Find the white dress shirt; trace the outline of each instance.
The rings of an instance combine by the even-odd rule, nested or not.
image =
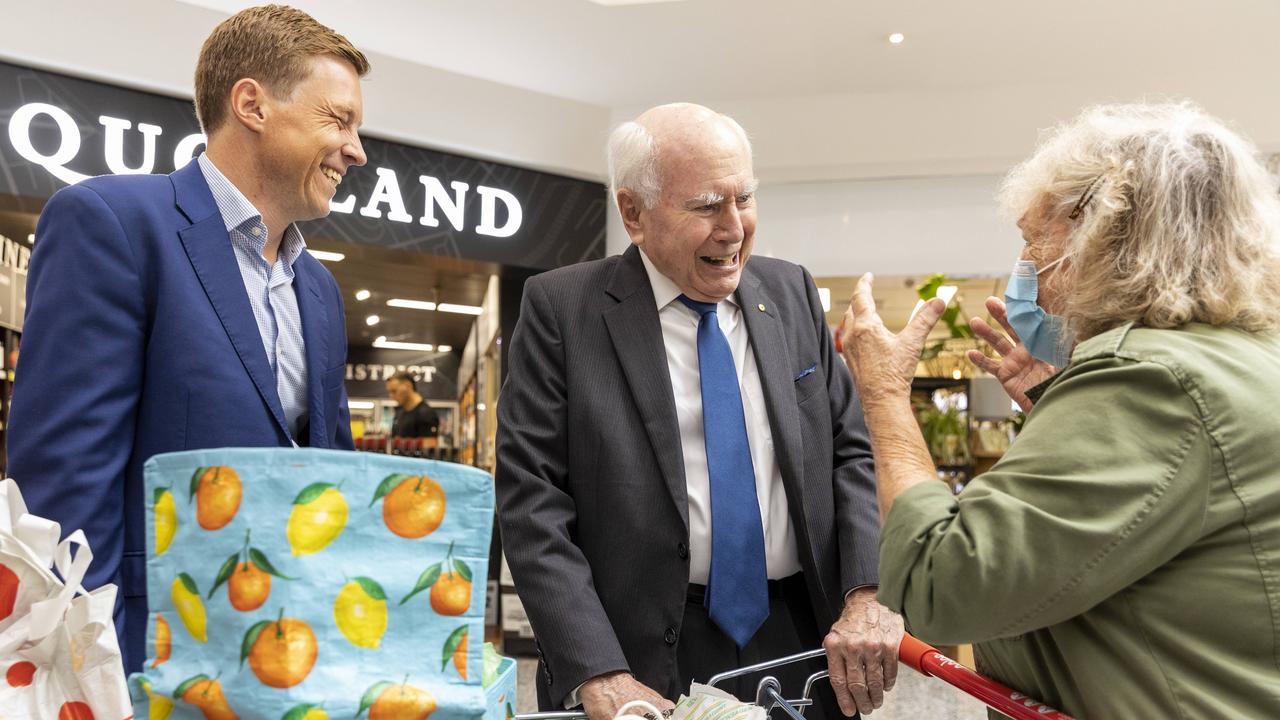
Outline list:
[[[689,521],[690,583],[705,585],[708,581],[711,553],[711,492],[705,445],[697,338],[700,316],[677,299],[681,292],[674,282],[659,272],[642,250],[641,256],[651,284],[658,310],[675,402],[687,488]],[[746,325],[735,295],[718,303],[716,313],[720,328],[728,340],[737,372],[764,534],[766,571],[769,579],[781,579],[801,571],[796,540],[768,418],[761,381]]]
[[[210,188],[227,230],[270,367],[275,376],[278,394],[291,436],[296,437],[300,418],[308,412],[308,373],[300,314],[293,284],[295,276],[293,266],[307,246],[295,223],[286,228],[275,263],[268,263],[263,254],[269,230],[263,222],[261,214],[243,194],[224,176],[203,152],[198,159],[199,166]]]

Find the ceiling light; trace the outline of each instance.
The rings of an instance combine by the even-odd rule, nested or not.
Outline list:
[[[355,297],[357,301],[364,301],[368,300],[371,296],[371,292],[366,289],[362,289],[355,292]]]
[[[819,287],[818,290],[822,307],[824,312],[830,312],[831,308],[831,293],[830,288],[824,287]]]
[[[904,33],[896,32],[889,35],[888,40],[891,44],[901,44],[905,39]]]
[[[386,304],[392,307],[432,311],[437,310],[437,304],[433,302],[396,298],[388,300]]]
[[[462,314],[475,315],[477,316],[483,313],[483,307],[446,303],[441,303],[436,308],[438,311]]]
[[[452,351],[452,345],[443,344],[436,347],[437,351],[446,353]]]
[[[30,233],[32,234],[28,234],[27,239],[28,244],[32,244],[33,245],[35,241],[35,237],[34,233]]]
[[[589,0],[590,2],[607,7],[631,5],[653,4],[669,2],[678,2],[684,0]]]
[[[373,348],[386,349],[392,349],[428,352],[435,350],[435,346],[430,344],[390,341],[386,340],[385,336],[379,336],[373,343]]]
[[[349,400],[348,405],[350,409],[366,410],[370,410],[374,408],[374,402],[370,401]]]
[[[307,251],[316,259],[324,261],[339,262],[345,259],[345,254],[341,253],[316,250],[308,248]]]
[[[380,318],[377,314],[367,316],[365,321],[367,325],[372,326],[376,325],[380,322]]]
[[[485,403],[478,403],[477,406],[477,410],[478,410],[482,412],[487,410],[487,407]]]

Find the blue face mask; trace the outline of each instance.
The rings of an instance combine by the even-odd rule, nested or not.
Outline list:
[[[1065,255],[1037,272],[1034,261],[1018,260],[1011,274],[1005,294],[1005,303],[1010,324],[1032,356],[1060,368],[1066,367],[1070,359],[1070,348],[1065,341],[1066,324],[1062,317],[1049,314],[1037,304],[1038,288],[1038,275],[1054,267],[1066,259]]]

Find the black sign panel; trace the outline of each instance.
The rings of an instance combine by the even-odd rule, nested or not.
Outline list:
[[[603,185],[366,137],[363,144],[369,161],[363,168],[352,168],[337,192],[328,218],[304,224],[304,234],[357,243],[545,270],[605,255],[607,194]],[[43,201],[59,188],[93,175],[136,172],[168,173],[190,161],[204,146],[191,102],[0,63],[0,191],[12,209],[38,213]]]
[[[387,396],[385,381],[397,372],[407,372],[415,378],[417,391],[427,400],[458,400],[457,380],[460,362],[459,353],[418,352],[401,350],[372,349],[361,346],[351,346],[348,350],[346,380],[346,388],[349,396],[362,398]]]

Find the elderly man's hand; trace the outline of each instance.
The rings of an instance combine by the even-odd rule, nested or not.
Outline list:
[[[945,302],[936,298],[928,301],[908,323],[901,333],[895,335],[889,331],[876,311],[872,290],[873,276],[868,272],[858,282],[837,337],[844,356],[852,372],[858,392],[863,403],[889,398],[906,398],[910,391],[911,381],[928,335],[945,310]]]
[[[902,618],[876,602],[874,587],[854,590],[846,600],[841,616],[834,624],[822,644],[827,654],[831,684],[842,712],[851,717],[855,711],[868,715],[883,704],[884,693],[892,689],[896,681],[899,645],[904,632]]]
[[[968,358],[976,365],[997,378],[1008,395],[1026,412],[1031,411],[1032,403],[1025,391],[1043,381],[1057,372],[1057,368],[1032,356],[1009,323],[1005,305],[999,298],[989,297],[986,301],[986,309],[1008,333],[1007,337],[997,331],[979,317],[970,318],[969,325],[977,336],[988,343],[1002,357],[997,361],[976,350],[969,350]]]
[[[611,720],[620,708],[629,702],[637,700],[647,701],[659,710],[664,712],[674,708],[674,704],[637,680],[630,673],[618,672],[595,677],[583,684],[579,695],[585,710],[590,720]]]

